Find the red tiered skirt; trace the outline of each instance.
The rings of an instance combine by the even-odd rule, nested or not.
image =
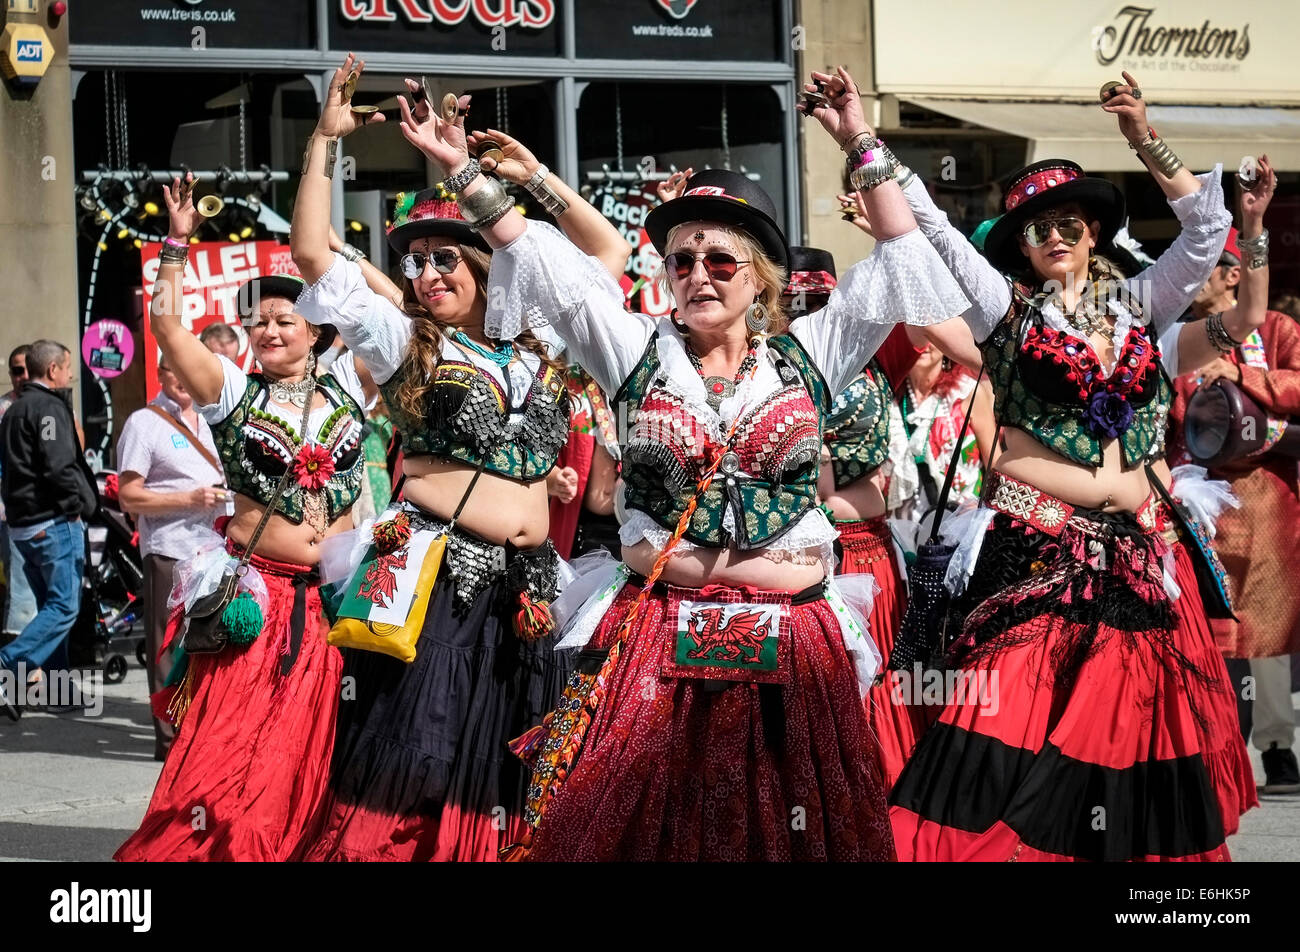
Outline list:
[[[966,616],[965,643],[957,652],[959,669],[992,689],[985,696],[954,698],[919,743],[891,796],[891,817],[901,859],[925,861],[1219,861],[1229,859],[1225,838],[1254,797],[1249,760],[1237,729],[1235,705],[1224,664],[1215,650],[1187,552],[1179,544],[1172,547],[1180,599],[1171,605],[1159,580],[1165,542],[1130,516],[1100,518],[1116,535],[1076,533],[1074,521],[1056,538],[1000,512],[989,529],[969,590],[957,607]]]
[[[787,684],[757,684],[662,677],[660,671],[676,625],[668,615],[668,593],[651,594],[625,643],[572,775],[548,806],[532,842],[529,860],[644,861],[894,860],[882,784],[857,680],[832,609],[820,598],[791,606],[790,678]],[[639,589],[630,583],[618,596],[587,648],[608,648]],[[708,599],[739,591],[753,599],[753,591],[711,586],[681,596]]]
[[[311,568],[254,557],[251,561],[266,582],[269,606],[261,636],[247,647],[228,647],[219,654],[189,657],[192,699],[182,720],[140,828],[114,854],[118,861],[170,861],[193,860],[279,861],[294,859],[310,829],[326,790],[343,665],[338,651],[326,642],[329,626],[322,615],[318,587],[305,579]],[[291,618],[298,588],[305,601],[305,628],[298,653],[287,675],[281,669],[291,647]],[[176,637],[182,619],[179,609],[168,622],[168,642]],[[155,706],[164,708],[178,689],[169,687],[155,697]]]
[[[882,671],[886,671],[896,634],[903,618],[906,602],[905,588],[894,554],[892,537],[886,516],[856,521],[836,521],[844,553],[839,568],[840,574],[871,574],[879,586],[869,620],[870,633],[882,655]],[[924,728],[922,712],[902,699],[895,697],[890,678],[886,678],[871,689],[867,697],[868,717],[887,791],[892,788]]]

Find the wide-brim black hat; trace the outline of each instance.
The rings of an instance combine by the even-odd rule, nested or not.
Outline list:
[[[398,193],[393,223],[387,234],[389,246],[398,255],[406,254],[412,240],[429,237],[445,237],[490,253],[490,246],[463,218],[456,202],[446,197],[436,189],[431,188],[414,193]]]
[[[984,255],[1000,270],[1010,272],[1024,271],[1029,262],[1020,250],[1018,241],[1025,222],[1048,209],[1068,203],[1076,203],[1088,210],[1090,219],[1099,221],[1101,227],[1096,250],[1102,254],[1108,253],[1113,237],[1125,219],[1124,196],[1116,185],[1104,179],[1085,175],[1081,167],[1067,160],[1049,159],[1027,166],[1013,176],[1004,196],[1004,214],[989,230],[984,246]]]
[[[740,228],[752,235],[770,259],[783,268],[788,268],[790,257],[785,235],[777,222],[777,211],[771,199],[763,189],[742,174],[725,170],[711,169],[697,173],[688,180],[682,195],[658,206],[646,217],[645,228],[655,247],[661,255],[665,253],[669,232],[676,226],[685,222],[715,222]]]
[[[296,304],[297,299],[306,287],[306,282],[300,277],[284,274],[277,274],[254,278],[240,286],[237,298],[237,309],[242,321],[247,321],[260,306],[261,299],[280,297]],[[337,332],[333,324],[319,324],[320,333],[311,348],[318,356],[329,348]]]

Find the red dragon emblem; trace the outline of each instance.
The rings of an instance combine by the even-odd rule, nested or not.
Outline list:
[[[658,0],[658,5],[670,14],[677,19],[683,19],[696,4],[699,0]]]
[[[358,597],[368,599],[380,607],[388,607],[394,599],[396,582],[395,569],[406,569],[408,550],[404,548],[394,552],[379,555],[369,567],[357,593]]]
[[[687,652],[687,657],[724,662],[738,662],[746,664],[759,664],[762,646],[768,635],[767,627],[763,625],[764,617],[763,612],[747,611],[733,615],[724,626],[722,622],[723,608],[693,610],[687,622],[687,634],[697,647]]]

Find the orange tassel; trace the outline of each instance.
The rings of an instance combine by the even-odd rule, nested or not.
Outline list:
[[[194,663],[192,658],[187,667],[183,680],[178,686],[166,710],[168,716],[174,726],[179,727],[193,700],[194,674]]]
[[[521,607],[514,617],[514,630],[518,638],[529,642],[538,640],[553,633],[555,629],[554,620],[547,602],[532,600],[527,592],[520,592],[518,598]]]

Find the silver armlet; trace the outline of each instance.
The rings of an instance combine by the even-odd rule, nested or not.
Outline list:
[[[1269,232],[1265,228],[1258,237],[1252,239],[1240,238],[1238,242],[1240,248],[1246,256],[1246,264],[1249,269],[1258,269],[1268,266],[1269,238]]]
[[[568,210],[569,205],[556,191],[546,184],[545,179],[550,175],[550,171],[546,165],[540,163],[538,169],[525,185],[525,189],[539,202],[547,213],[556,218]]]
[[[332,179],[337,159],[339,141],[337,137],[326,138],[327,146],[325,164],[322,172],[327,178]],[[305,176],[308,172],[312,149],[317,134],[309,136],[303,155],[301,175]]]
[[[850,182],[856,190],[867,192],[893,178],[900,164],[897,158],[881,140],[877,140],[874,146],[863,148],[863,162],[850,172]]]
[[[495,178],[485,177],[484,184],[469,195],[459,195],[458,204],[467,223],[476,231],[488,227],[506,214],[513,205],[513,201],[508,194],[503,184]]]
[[[1145,154],[1150,160],[1153,167],[1167,178],[1172,178],[1183,166],[1182,161],[1172,151],[1164,141],[1149,130],[1145,139],[1137,145],[1130,143],[1130,148]]]
[[[344,258],[349,261],[355,263],[367,257],[364,252],[349,243],[345,243],[339,253]]]

